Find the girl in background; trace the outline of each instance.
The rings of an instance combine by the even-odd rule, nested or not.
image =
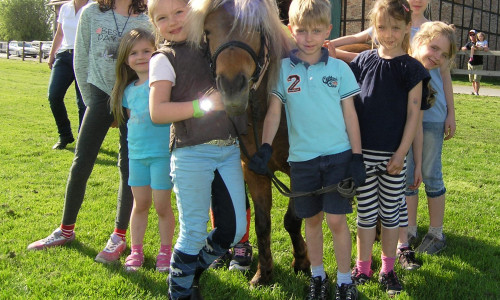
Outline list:
[[[175,224],[174,216],[171,205],[171,193],[172,185],[170,177],[170,155],[168,147],[170,128],[170,124],[153,124],[150,117],[149,108],[149,61],[156,48],[154,36],[148,31],[141,29],[134,29],[123,37],[119,47],[116,70],[117,76],[111,99],[111,108],[117,122],[120,126],[124,122],[123,107],[125,107],[129,118],[127,124],[128,129],[129,165],[129,178],[128,182],[132,189],[134,200],[130,223],[131,227],[131,253],[126,260],[125,267],[127,271],[135,271],[142,266],[144,261],[143,242],[148,220],[148,214],[153,198],[159,221],[159,229],[161,245],[156,261],[156,270],[162,273],[169,270]]]

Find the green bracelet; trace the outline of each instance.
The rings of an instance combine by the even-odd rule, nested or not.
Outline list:
[[[205,113],[203,112],[205,111],[201,110],[199,100],[197,99],[192,102],[194,113],[193,111],[193,116],[194,118],[198,118],[203,117]]]

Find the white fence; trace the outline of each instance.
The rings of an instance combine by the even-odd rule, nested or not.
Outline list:
[[[500,77],[500,71],[490,70],[474,70],[456,69],[452,69],[451,72],[453,74],[462,75],[475,74],[485,76]],[[473,55],[492,56],[500,56],[500,51],[496,51],[492,50],[488,51],[482,51],[476,50]],[[467,51],[460,51],[456,54],[459,55],[466,55],[466,57],[470,57],[470,50],[465,50]]]

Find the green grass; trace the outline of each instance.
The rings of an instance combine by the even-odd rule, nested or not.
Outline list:
[[[88,185],[85,199],[79,215],[76,230],[77,240],[67,247],[35,252],[26,252],[26,246],[31,242],[46,236],[60,224],[66,180],[73,156],[74,144],[62,151],[52,151],[51,147],[57,139],[56,129],[46,97],[49,71],[45,64],[0,59],[0,180],[0,299],[66,299],[71,298],[114,299],[118,298],[137,299],[165,298],[167,290],[166,275],[154,272],[154,260],[159,243],[156,224],[158,220],[152,210],[145,244],[146,266],[136,274],[129,274],[123,271],[121,264],[104,265],[92,261],[105,244],[114,224],[118,178],[116,163],[118,143],[118,131],[112,128],[104,143]],[[457,134],[455,138],[445,142],[443,159],[445,179],[448,191],[445,224],[448,246],[444,252],[436,256],[418,255],[424,264],[419,270],[411,272],[396,269],[406,288],[399,299],[500,299],[500,185],[499,122],[500,98],[456,95]],[[256,268],[256,259],[249,274],[232,273],[226,270],[208,271],[202,278],[202,292],[206,299],[304,299],[308,278],[304,274],[295,275],[290,265],[292,259],[291,244],[282,222],[286,207],[286,199],[273,190],[275,198],[272,214],[272,251],[275,264],[274,279],[270,286],[252,289],[248,283]],[[336,267],[331,238],[325,226],[325,267],[331,277],[335,279]],[[375,280],[360,288],[362,299],[387,299]],[[423,237],[428,227],[428,215],[425,197],[421,195],[419,211],[419,234]],[[66,102],[75,133],[78,119],[74,100],[74,90],[70,89]],[[380,268],[380,244],[375,244],[374,261],[376,268]],[[355,217],[351,215],[348,220],[354,242]],[[256,246],[256,236],[252,225],[251,242]]]
[[[500,89],[500,77],[484,76],[482,76],[481,81],[481,87],[485,87],[492,88]],[[452,78],[452,83],[455,85],[466,85],[468,86],[472,84],[469,82],[468,75],[453,75]]]

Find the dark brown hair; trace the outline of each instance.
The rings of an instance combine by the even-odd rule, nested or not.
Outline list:
[[[139,14],[147,11],[147,6],[144,0],[131,0],[132,3],[129,7],[129,13]],[[97,0],[98,5],[101,12],[104,12],[114,8],[115,6],[115,0]]]

